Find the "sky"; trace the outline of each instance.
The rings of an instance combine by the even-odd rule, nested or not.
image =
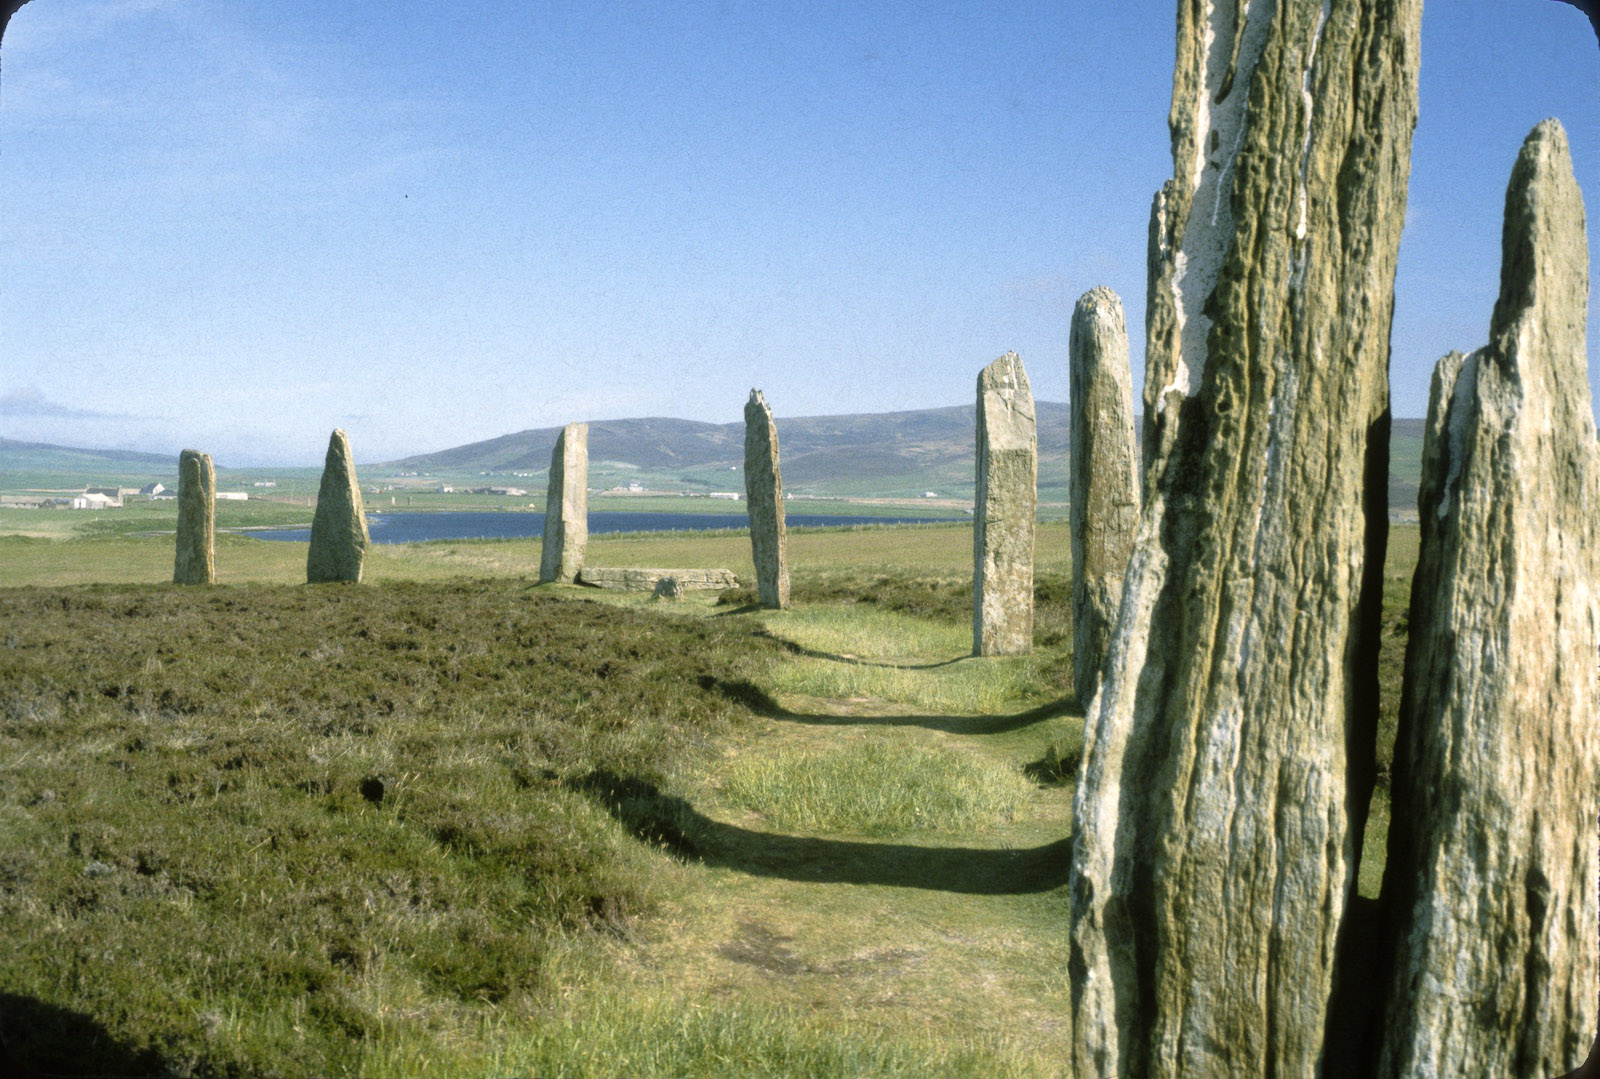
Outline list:
[[[655,415],[734,423],[751,387],[762,387],[778,418],[970,404],[978,370],[1009,349],[1022,355],[1037,399],[1066,401],[1068,324],[1077,296],[1101,284],[1126,304],[1136,388],[1141,386],[1147,221],[1151,197],[1172,171],[1167,128],[1176,20],[1173,0],[867,4],[826,0],[539,0],[340,0],[33,0],[11,19],[0,63],[0,438],[167,453],[202,448],[225,466],[318,464],[334,426],[349,432],[358,461],[376,462],[565,422]],[[1548,115],[1565,123],[1590,214],[1590,248],[1600,241],[1600,48],[1584,15],[1558,0],[1432,0],[1424,6],[1420,110],[1397,283],[1391,374],[1394,415],[1423,416],[1432,366],[1443,352],[1483,345],[1498,284],[1504,188],[1523,137]],[[1591,291],[1590,379],[1600,377],[1600,290]]]

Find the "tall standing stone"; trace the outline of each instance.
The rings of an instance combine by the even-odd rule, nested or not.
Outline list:
[[[1037,441],[1034,403],[1024,366],[1015,352],[1009,352],[984,368],[977,379],[976,436],[976,490],[974,514],[974,654],[980,656],[1026,654],[1032,650],[1034,533],[1037,495]]]
[[[547,488],[546,509],[541,548],[540,582],[573,583],[582,568],[587,540],[587,480],[588,464],[586,423],[572,423],[564,427],[553,449]]]
[[[1211,1079],[1318,1076],[1329,1015],[1344,987],[1335,978],[1346,908],[1354,894],[1367,801],[1373,780],[1382,558],[1386,536],[1388,351],[1393,285],[1415,116],[1421,0],[1185,0],[1179,3],[1171,126],[1175,173],[1156,198],[1151,229],[1143,505],[1074,800],[1069,963],[1077,1075]]]
[[[1540,124],[1525,141],[1506,196],[1501,287],[1487,346],[1465,357],[1452,352],[1434,372],[1419,498],[1421,543],[1412,591],[1405,679],[1393,775],[1393,810],[1382,898],[1390,963],[1379,1076],[1474,1075],[1529,1079],[1566,1073],[1582,1062],[1596,1027],[1596,870],[1594,825],[1600,804],[1600,678],[1595,670],[1600,631],[1600,465],[1586,372],[1587,252],[1584,211],[1563,129],[1553,120]]]
[[[788,608],[790,585],[786,559],[785,511],[779,462],[778,436],[771,411],[760,391],[753,388],[745,409],[745,481],[753,556],[757,577],[759,604],[769,608]]]
[[[1119,297],[1103,286],[1084,294],[1077,302],[1072,321],[1069,354],[1070,409],[1070,521],[1072,566],[1072,611],[1074,631],[1074,691],[1080,707],[1088,708],[1097,686],[1121,596],[1123,576],[1131,550],[1139,512],[1139,453],[1133,422],[1131,375],[1125,317]]]
[[[178,584],[211,584],[215,582],[214,541],[215,479],[212,458],[207,454],[193,450],[183,450],[179,459],[178,525],[177,530],[174,582]]]
[[[312,525],[307,562],[307,583],[330,582],[359,583],[362,578],[365,554],[370,541],[362,498],[348,439],[344,431],[336,428],[331,435]]]

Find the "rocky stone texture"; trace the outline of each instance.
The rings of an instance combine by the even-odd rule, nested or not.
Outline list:
[[[779,462],[778,436],[771,412],[760,390],[752,389],[745,410],[745,463],[744,470],[751,538],[760,606],[771,608],[789,608],[790,583],[786,560],[785,512]]]
[[[739,587],[740,582],[732,571],[724,569],[597,568],[584,566],[577,577],[578,583],[613,590],[655,592],[662,581],[669,579],[677,581],[680,590],[723,590]]]
[[[1404,692],[1393,774],[1393,813],[1383,893],[1390,995],[1380,1014],[1383,1040],[1379,1075],[1387,1077],[1483,1075],[1519,1079],[1563,1074],[1581,1064],[1596,1027],[1596,814],[1600,807],[1600,681],[1595,668],[1600,642],[1600,468],[1586,370],[1587,252],[1583,206],[1562,127],[1548,120],[1527,137],[1506,197],[1501,288],[1486,348],[1441,359],[1434,375],[1419,500],[1421,544],[1412,592]]]
[[[325,461],[311,532],[307,564],[307,583],[330,582],[359,583],[362,578],[365,554],[370,542],[362,499],[348,439],[344,431],[336,429],[332,433]]]
[[[1373,778],[1388,422],[1387,367],[1393,284],[1416,109],[1420,0],[1199,0],[1179,4],[1171,128],[1176,172],[1157,198],[1151,231],[1144,479],[1141,514],[1075,795],[1069,936],[1076,1075],[1232,1079],[1352,1074],[1322,1067],[1326,1027],[1346,996],[1335,978]]]
[[[212,458],[207,454],[192,450],[183,450],[179,459],[179,489],[174,582],[178,584],[211,584],[215,582],[214,537],[215,478]]]
[[[1087,708],[1096,689],[1121,597],[1123,575],[1130,554],[1139,512],[1139,450],[1133,422],[1131,375],[1125,319],[1121,301],[1111,289],[1093,288],[1078,300],[1072,320],[1069,355],[1070,407],[1070,521],[1072,564],[1072,610],[1074,630],[1074,692],[1081,706]]]
[[[976,438],[976,496],[974,514],[974,654],[979,656],[1026,654],[1032,650],[1034,533],[1037,496],[1037,442],[1034,404],[1026,373],[1018,356],[1010,351],[982,370],[977,381]]]
[[[546,510],[541,547],[540,582],[573,583],[582,569],[587,539],[587,518],[588,426],[585,422],[565,425],[553,449],[547,488]]]
[[[673,600],[682,599],[684,592],[683,584],[675,577],[667,576],[657,580],[653,592],[655,598]]]

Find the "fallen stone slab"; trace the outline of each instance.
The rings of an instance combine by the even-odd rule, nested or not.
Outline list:
[[[724,569],[598,568],[585,566],[578,572],[577,583],[612,590],[656,593],[660,582],[670,579],[676,581],[680,590],[721,590],[739,587],[740,581],[732,571]]]

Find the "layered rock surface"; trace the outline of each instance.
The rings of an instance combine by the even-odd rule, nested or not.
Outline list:
[[[565,425],[553,449],[548,479],[545,517],[541,545],[540,582],[573,583],[582,568],[587,540],[587,483],[588,461],[587,442],[588,426],[585,422]]]
[[[325,460],[310,537],[307,565],[307,583],[330,582],[359,583],[362,578],[365,554],[370,541],[363,503],[348,438],[343,430],[337,429],[332,432]]]
[[[1070,409],[1070,531],[1071,535],[1074,690],[1081,707],[1088,707],[1096,688],[1119,605],[1123,578],[1138,521],[1139,481],[1138,445],[1133,422],[1131,375],[1125,317],[1120,299],[1108,288],[1095,288],[1078,299],[1072,320],[1069,355]]]
[[[1180,4],[1171,124],[1175,173],[1156,200],[1151,230],[1143,506],[1075,796],[1069,932],[1076,1074],[1083,1076],[1306,1077],[1320,1074],[1346,906],[1353,895],[1373,761],[1387,454],[1387,366],[1393,283],[1415,117],[1420,3],[1415,0],[1243,0]]]
[[[725,590],[739,587],[739,580],[731,570],[723,569],[619,568],[585,567],[578,572],[577,581],[582,584],[613,590],[654,592],[662,580],[675,580],[680,590]]]
[[[760,605],[769,608],[788,608],[790,587],[786,556],[785,512],[779,461],[778,437],[772,414],[760,390],[753,389],[745,408],[745,458],[744,471],[750,531]]]
[[[180,584],[211,584],[215,582],[214,539],[215,479],[212,458],[207,454],[193,450],[185,450],[180,454],[179,465],[178,521],[177,525],[174,582]]]
[[[1031,651],[1033,626],[1033,569],[1035,517],[1037,497],[1037,442],[1034,404],[1026,373],[1017,353],[1009,352],[984,368],[977,379],[976,453],[976,491],[974,515],[974,654],[979,656],[1025,654]]]
[[[1419,499],[1421,543],[1412,591],[1404,692],[1393,774],[1393,815],[1383,891],[1389,995],[1379,1014],[1382,1077],[1485,1075],[1517,1079],[1563,1074],[1581,1064],[1596,1029],[1596,814],[1600,807],[1600,680],[1595,672],[1600,639],[1600,471],[1586,370],[1588,263],[1583,206],[1561,125],[1548,120],[1527,137],[1506,197],[1501,288],[1486,348],[1441,360],[1434,374]]]

